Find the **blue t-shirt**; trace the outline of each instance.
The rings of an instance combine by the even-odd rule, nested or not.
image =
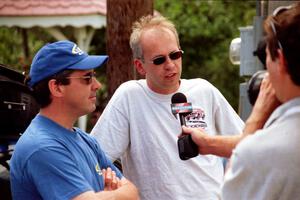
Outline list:
[[[119,178],[123,177],[120,172],[105,155],[94,138],[79,129],[75,128],[74,131],[68,130],[51,120],[41,115],[37,115],[25,132],[20,138],[16,145],[10,164],[10,176],[13,199],[17,200],[20,199],[70,199],[86,191],[93,191],[98,192],[104,189],[104,184],[101,169],[105,169],[110,166],[116,173]]]

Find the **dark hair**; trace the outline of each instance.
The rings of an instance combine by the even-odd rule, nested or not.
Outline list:
[[[33,93],[36,100],[42,109],[43,108],[47,106],[51,103],[52,100],[50,95],[50,91],[48,85],[48,84],[50,80],[55,79],[57,84],[66,85],[70,84],[70,80],[65,78],[68,77],[72,72],[73,74],[74,70],[65,70],[63,71],[58,73],[54,75],[39,82],[35,85],[33,87]]]
[[[299,60],[300,52],[300,3],[296,3],[292,7],[285,9],[280,12],[275,16],[270,16],[266,19],[264,24],[264,28],[266,35],[266,41],[273,61],[278,56],[277,49],[280,49],[279,45],[282,45],[282,50],[287,63],[287,68],[292,80],[295,84],[300,86],[300,58]],[[276,33],[274,31],[272,27],[273,23]]]

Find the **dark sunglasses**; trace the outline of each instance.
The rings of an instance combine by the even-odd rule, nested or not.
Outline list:
[[[171,60],[176,60],[182,57],[182,56],[184,52],[183,50],[180,50],[172,52],[168,55]],[[160,65],[164,63],[167,60],[166,56],[159,56],[155,58],[150,61],[155,65]]]
[[[288,10],[294,6],[291,5],[289,6],[280,6],[274,10],[272,15],[273,17],[271,21],[270,19],[270,25],[275,36],[277,40],[278,47],[282,50],[283,50],[283,47],[277,36],[277,33],[274,22],[275,22],[275,19],[274,18],[279,14],[287,10]]]
[[[83,76],[74,76],[64,77],[67,79],[83,79],[87,85],[91,84],[93,80],[94,77],[96,77],[96,72],[91,72]]]

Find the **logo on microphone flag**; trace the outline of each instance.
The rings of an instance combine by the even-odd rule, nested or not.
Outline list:
[[[171,104],[171,109],[173,114],[175,115],[181,113],[185,113],[187,114],[192,112],[193,111],[192,104],[190,103],[174,103],[176,104]]]

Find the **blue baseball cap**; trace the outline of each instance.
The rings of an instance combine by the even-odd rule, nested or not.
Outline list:
[[[93,69],[101,66],[107,61],[108,57],[107,55],[89,55],[83,51],[74,43],[70,41],[64,40],[65,41],[60,41],[48,44],[42,47],[37,53],[33,59],[31,66],[29,75],[30,79],[28,83],[29,86],[32,87],[39,82],[64,70],[70,69],[79,70],[84,70]]]

